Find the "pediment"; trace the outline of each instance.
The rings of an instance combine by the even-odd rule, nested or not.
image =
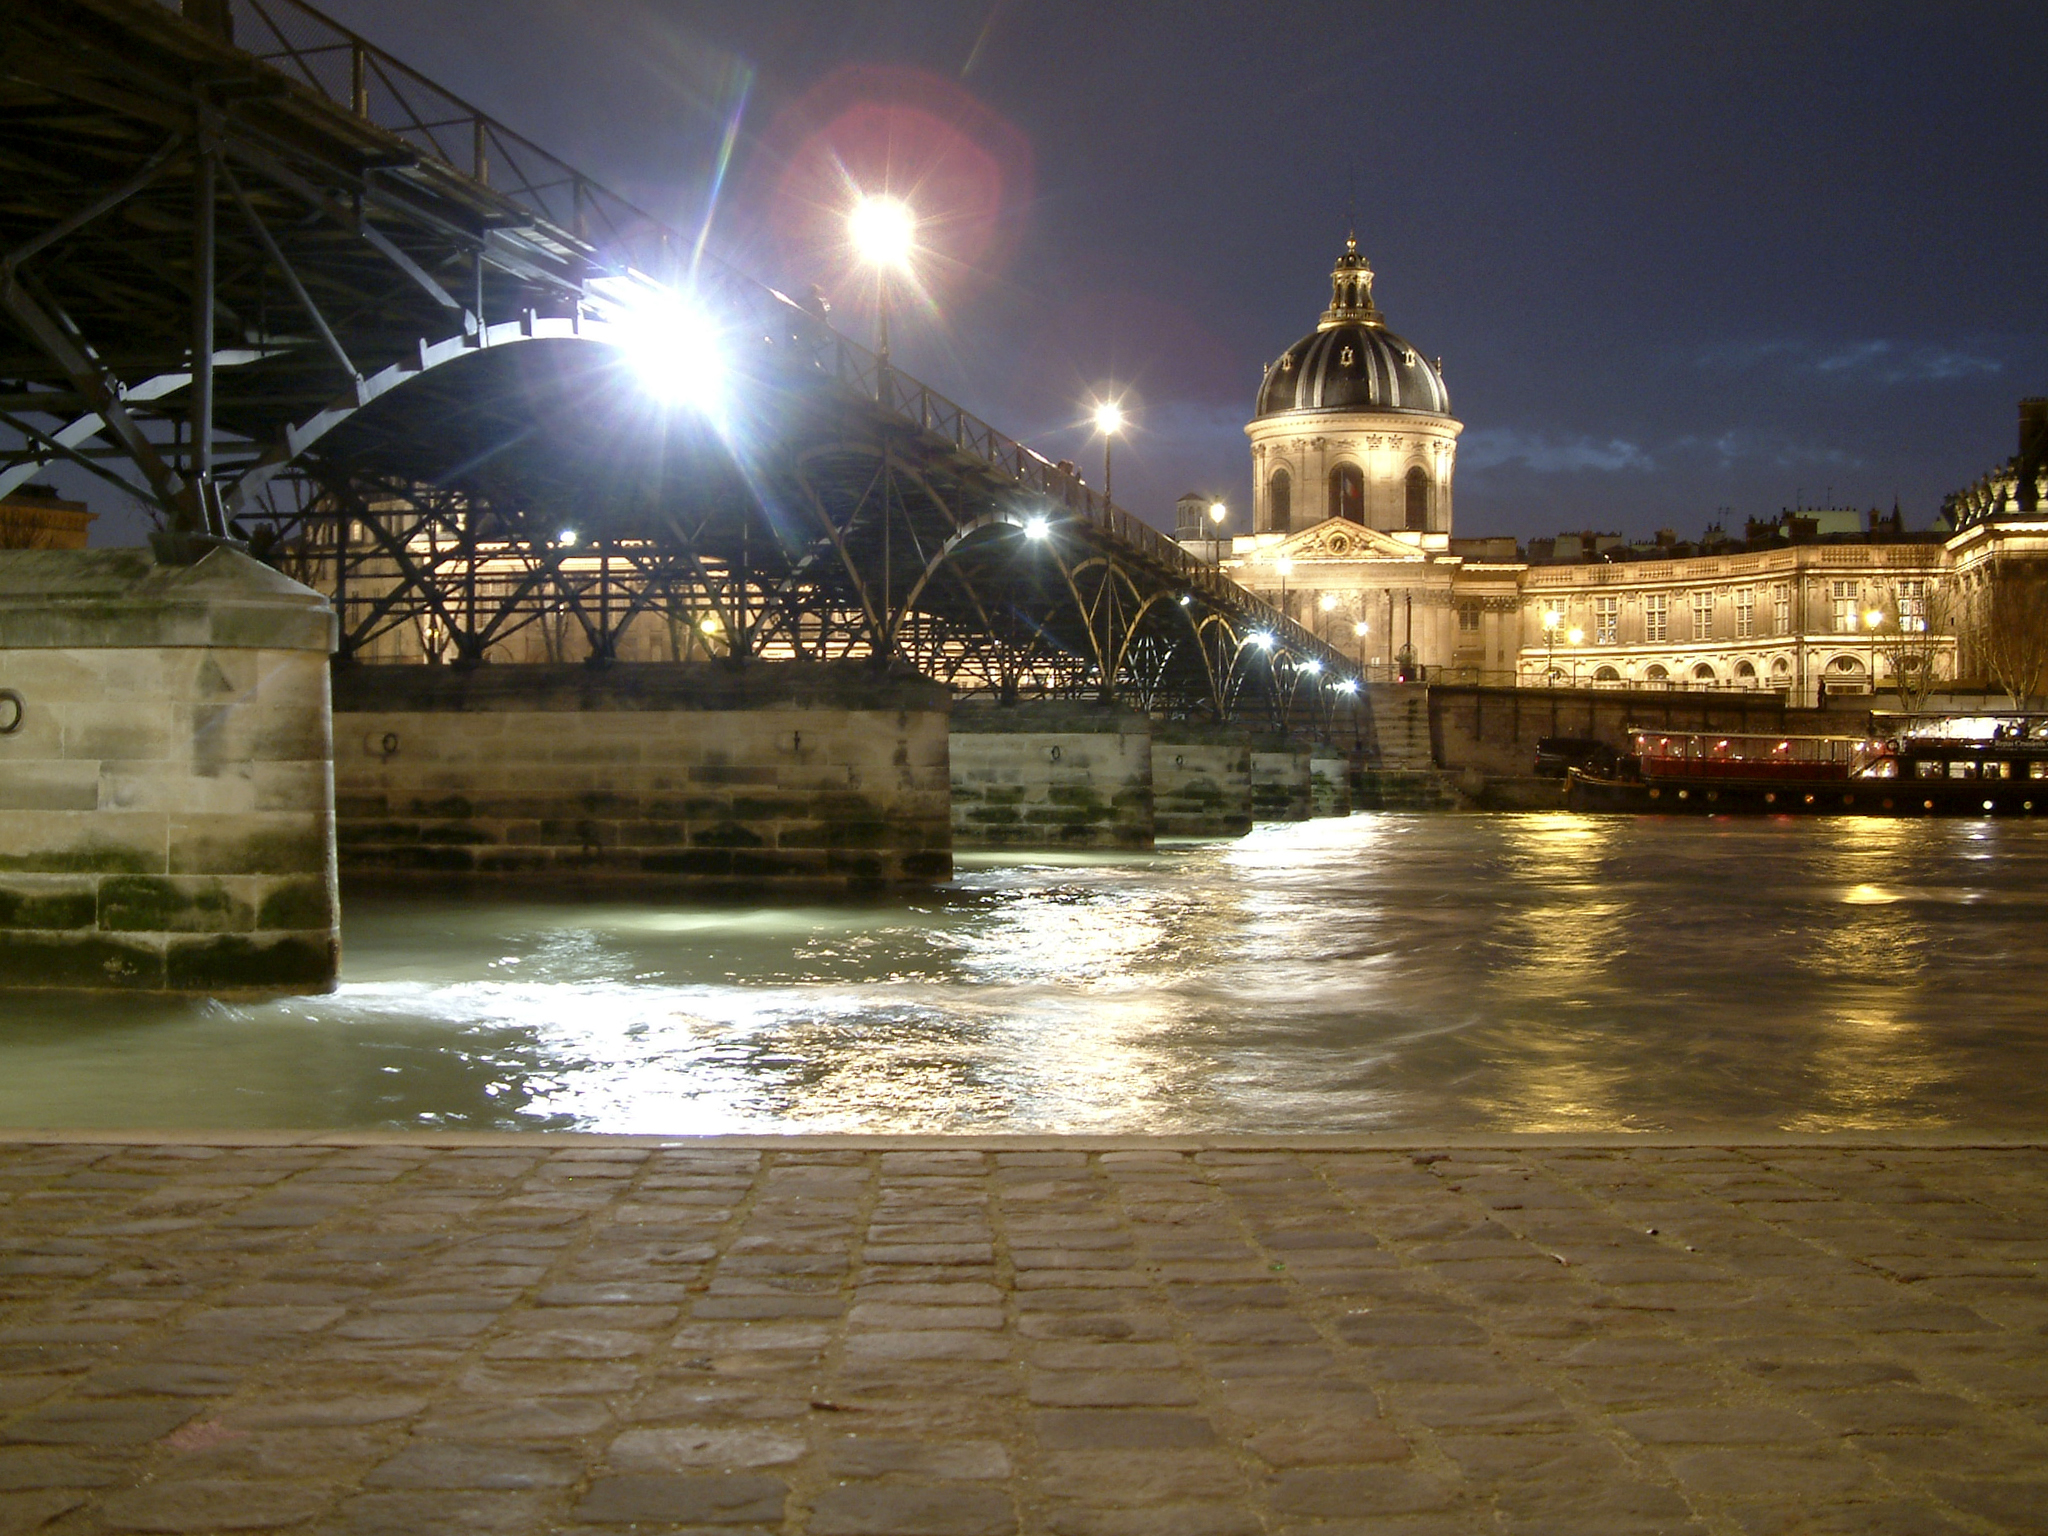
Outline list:
[[[1331,518],[1290,536],[1272,553],[1298,560],[1384,560],[1419,561],[1425,558],[1423,551],[1386,533],[1343,519]]]

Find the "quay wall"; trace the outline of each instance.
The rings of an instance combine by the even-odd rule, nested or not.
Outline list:
[[[334,681],[338,833],[343,874],[367,879],[519,885],[600,891],[780,886],[846,890],[941,881],[951,877],[946,689],[921,679],[885,676],[863,666],[767,662],[736,670],[713,663],[623,663],[598,670],[575,664],[522,664],[461,669],[418,664],[337,668]]]
[[[1309,761],[1311,814],[1315,817],[1334,817],[1349,816],[1352,807],[1351,766],[1347,759],[1312,750]]]
[[[1524,688],[1434,684],[1429,691],[1429,723],[1434,764],[1450,772],[1472,771],[1487,779],[1525,777],[1531,773],[1538,739],[1551,736],[1585,737],[1624,747],[1630,726],[1650,725],[1685,731],[1756,732],[1862,730],[1868,712],[1820,712],[1788,709],[1782,696],[1766,691],[1712,694],[1671,691]]]
[[[218,995],[326,991],[335,984],[339,954],[327,669],[335,621],[326,599],[230,548],[216,548],[192,565],[160,565],[147,549],[0,551],[0,988],[168,991]]]
[[[957,705],[952,714],[950,743],[952,832],[957,847],[1152,848],[1155,841],[1153,722],[1143,713],[1128,708],[1061,701],[1027,701],[1008,706],[976,702]]]

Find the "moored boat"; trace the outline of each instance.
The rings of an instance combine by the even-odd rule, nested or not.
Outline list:
[[[1989,716],[1874,716],[1879,733],[1861,737],[1735,734],[1638,729],[1628,732],[1633,750],[1612,770],[1575,768],[1568,774],[1567,805],[1576,810],[1711,814],[1990,815],[2048,814],[2048,718]]]

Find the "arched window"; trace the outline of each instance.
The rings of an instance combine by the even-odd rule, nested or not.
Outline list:
[[[1692,676],[1695,681],[1710,683],[1717,681],[1717,675],[1714,668],[1710,664],[1700,663],[1693,668]]]
[[[1736,663],[1734,670],[1736,678],[1746,684],[1754,684],[1757,676],[1755,666],[1749,660],[1741,660]]]
[[[1291,478],[1286,468],[1275,469],[1269,480],[1268,508],[1269,514],[1269,531],[1283,533],[1291,531]]]
[[[1645,677],[1647,681],[1659,683],[1666,681],[1669,675],[1667,670],[1662,664],[1652,664],[1645,670]]]
[[[1420,465],[1410,468],[1406,477],[1406,529],[1413,531],[1425,531],[1428,525],[1430,485],[1428,474]]]
[[[1622,680],[1619,671],[1612,666],[1604,665],[1597,669],[1594,675],[1594,681],[1598,683],[1617,683]]]
[[[1328,517],[1341,518],[1362,524],[1364,520],[1364,492],[1362,470],[1355,464],[1340,464],[1330,471],[1328,485]]]
[[[1860,675],[1864,670],[1863,662],[1858,658],[1844,655],[1833,658],[1829,663],[1827,669],[1830,673],[1845,675]]]

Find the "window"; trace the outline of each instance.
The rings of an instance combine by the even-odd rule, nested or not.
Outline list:
[[[1479,632],[1481,625],[1481,605],[1476,600],[1461,600],[1457,605],[1458,627],[1460,632],[1470,634]]]
[[[1718,679],[1713,667],[1709,664],[1701,663],[1694,667],[1692,675],[1695,681],[1706,683],[1713,683]]]
[[[1328,516],[1363,523],[1364,519],[1362,470],[1355,464],[1340,464],[1330,471],[1328,482]]]
[[[1938,761],[1922,760],[1915,763],[1915,772],[1917,777],[1928,778],[1938,778],[1944,775],[1944,764]]]
[[[1755,591],[1751,588],[1740,588],[1735,595],[1736,634],[1738,638],[1752,638],[1755,633]]]
[[[1291,531],[1291,477],[1285,468],[1275,470],[1269,480],[1268,510],[1270,531],[1283,533]]]
[[[2012,765],[2009,761],[1985,761],[1981,767],[1981,776],[1988,779],[2003,779],[2011,777]]]
[[[1667,595],[1660,593],[1651,593],[1644,597],[1645,640],[1650,643],[1665,643],[1668,637]]]
[[[1406,528],[1411,531],[1423,531],[1427,529],[1430,492],[1429,476],[1421,466],[1410,468],[1406,477]]]
[[[1594,643],[1599,644],[1616,644],[1618,630],[1619,598],[1614,596],[1605,596],[1594,599]]]
[[[1850,633],[1856,630],[1858,623],[1857,583],[1852,580],[1836,580],[1831,583],[1831,629],[1837,633]]]
[[[1772,596],[1773,608],[1773,633],[1780,635],[1787,635],[1791,633],[1791,612],[1790,591],[1787,586],[1780,585],[1773,588]]]
[[[1952,761],[1947,764],[1948,776],[1952,779],[1972,778],[1976,777],[1976,763],[1969,761]]]
[[[1701,641],[1712,639],[1713,630],[1713,594],[1709,591],[1695,591],[1691,596],[1692,624],[1692,640]]]
[[[1663,665],[1653,664],[1645,670],[1645,677],[1647,681],[1660,683],[1668,680],[1668,671]]]
[[[1734,669],[1735,678],[1745,686],[1755,686],[1757,679],[1757,674],[1754,665],[1746,659],[1737,662]]]
[[[1621,679],[1619,671],[1611,666],[1602,666],[1594,673],[1594,681],[1602,683],[1618,683]]]
[[[1902,632],[1923,633],[1928,629],[1926,580],[1922,578],[1900,580],[1897,590],[1898,627]]]

